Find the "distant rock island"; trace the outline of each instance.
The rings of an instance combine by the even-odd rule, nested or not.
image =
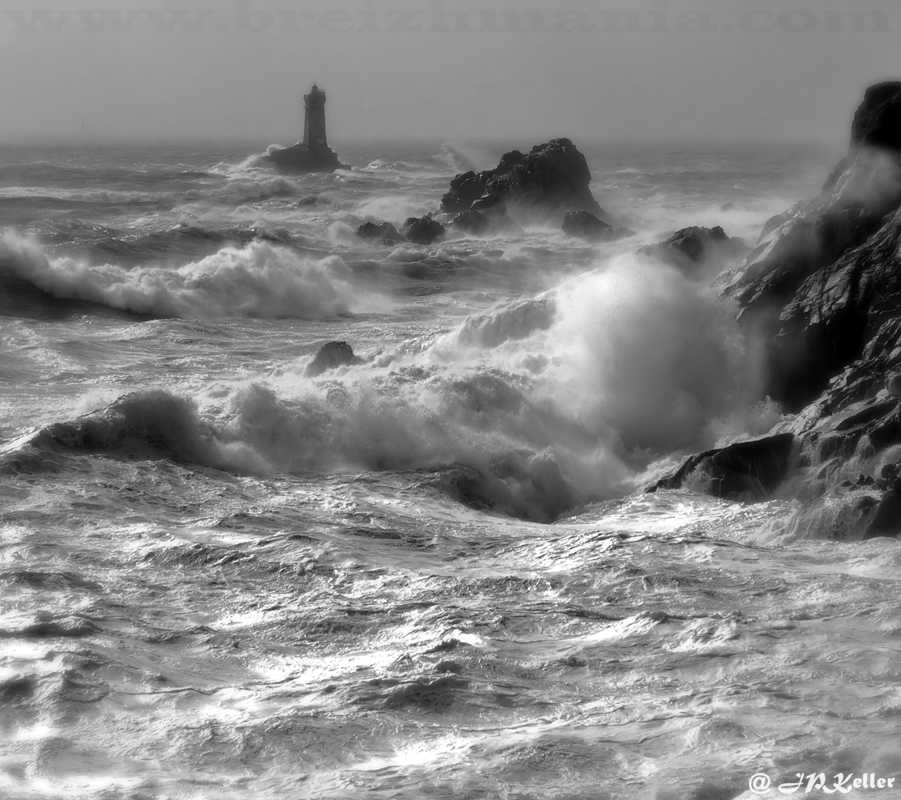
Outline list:
[[[369,220],[356,231],[360,238],[389,246],[407,240],[424,246],[444,238],[448,226],[458,232],[476,236],[521,230],[513,217],[561,222],[567,234],[590,241],[607,241],[631,235],[631,231],[609,222],[590,190],[591,175],[586,158],[568,138],[558,138],[535,146],[527,153],[516,150],[504,154],[496,168],[479,172],[471,171],[455,176],[441,201],[440,214],[408,219],[400,233],[391,223]]]
[[[603,212],[590,191],[591,174],[585,158],[569,139],[559,138],[534,147],[528,154],[515,150],[505,154],[496,168],[477,173],[472,171],[456,176],[442,199],[441,210],[452,215],[470,211],[485,213],[505,213],[510,205],[535,208],[545,212],[584,211],[598,216]]]
[[[304,96],[305,119],[303,141],[286,148],[270,148],[264,159],[283,171],[299,173],[312,172],[328,172],[343,167],[336,154],[328,145],[327,140],[325,114],[326,94],[314,83],[309,94]]]

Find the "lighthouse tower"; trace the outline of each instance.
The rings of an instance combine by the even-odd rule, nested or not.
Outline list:
[[[305,115],[303,144],[312,152],[324,152],[328,150],[326,131],[325,112],[326,94],[314,84],[309,94],[304,95]]]
[[[327,140],[325,116],[326,94],[314,84],[309,94],[304,95],[304,108],[305,112],[303,141],[288,147],[270,147],[264,159],[283,172],[299,173],[329,172],[343,167],[336,153],[329,148]]]

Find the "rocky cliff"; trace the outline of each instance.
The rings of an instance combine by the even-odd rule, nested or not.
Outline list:
[[[726,292],[739,306],[741,323],[763,348],[767,393],[793,415],[778,426],[777,433],[792,433],[799,448],[796,489],[808,499],[835,495],[842,490],[848,510],[838,536],[901,534],[901,429],[901,97],[901,81],[870,87],[853,120],[851,150],[832,173],[818,196],[767,222],[759,241]],[[660,489],[682,483],[712,455],[690,461]],[[719,458],[719,468],[729,459]]]

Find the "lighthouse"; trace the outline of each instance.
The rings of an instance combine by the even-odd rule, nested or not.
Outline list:
[[[314,83],[309,93],[304,95],[304,128],[302,141],[289,147],[270,147],[264,159],[282,171],[297,173],[331,171],[343,167],[336,154],[328,146],[325,117],[326,94]]]
[[[314,83],[309,94],[304,95],[305,120],[303,142],[312,152],[322,152],[328,150],[326,130],[325,113],[326,94]]]

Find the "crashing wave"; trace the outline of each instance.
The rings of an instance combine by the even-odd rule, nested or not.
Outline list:
[[[333,256],[318,260],[303,257],[287,247],[256,239],[242,247],[228,246],[202,259],[171,269],[150,266],[127,269],[115,264],[94,264],[73,257],[50,257],[37,242],[7,232],[0,239],[0,283],[24,285],[30,291],[36,289],[53,298],[87,302],[123,311],[152,316],[202,318],[232,316],[326,319],[369,307],[373,298],[356,296],[351,271],[340,258]]]
[[[235,471],[300,474],[351,470],[431,473],[440,477],[434,485],[466,503],[545,521],[573,506],[626,492],[650,459],[678,448],[709,443],[717,433],[712,423],[737,412],[751,392],[746,357],[732,318],[715,299],[676,272],[632,257],[566,282],[560,288],[529,302],[516,302],[471,318],[455,330],[413,349],[313,379],[285,377],[281,386],[250,384],[231,394],[226,409],[202,415],[190,402],[165,392],[127,396],[96,415],[45,429],[28,443],[32,447],[100,450],[123,457],[161,457]]]

